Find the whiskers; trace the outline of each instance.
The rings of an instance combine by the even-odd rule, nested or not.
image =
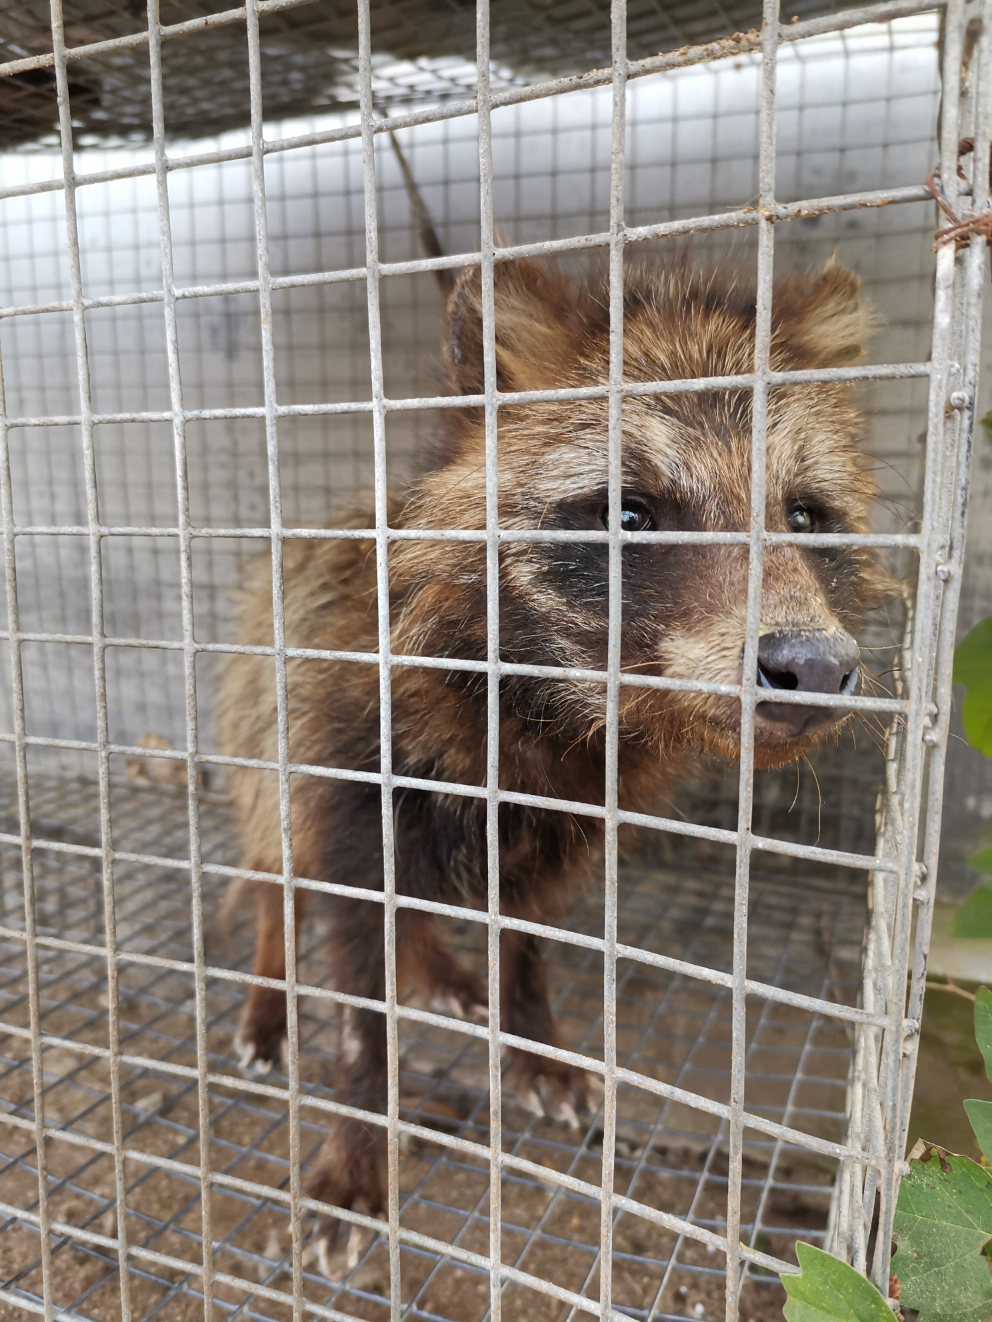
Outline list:
[[[818,778],[815,769],[807,756],[803,755],[801,760],[806,763],[810,770],[813,777],[817,795],[817,835],[813,845],[819,844],[822,831],[822,812],[823,800]],[[797,763],[797,798],[798,796],[798,765]]]
[[[888,740],[890,723],[883,721],[881,713],[859,711],[854,714],[856,719],[880,753],[885,753]],[[882,676],[862,668],[862,690],[869,696],[891,698],[897,696],[883,680]],[[893,713],[893,719],[899,724],[904,723],[901,714]],[[886,677],[897,678],[898,672],[893,669],[886,673]]]

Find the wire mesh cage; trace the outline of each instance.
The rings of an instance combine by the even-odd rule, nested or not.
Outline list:
[[[6,574],[2,738],[3,1148],[0,1309],[59,1317],[553,1317],[778,1317],[797,1238],[824,1245],[886,1287],[891,1224],[905,1146],[938,856],[957,606],[978,610],[984,589],[962,560],[988,251],[980,232],[937,247],[929,172],[973,145],[938,181],[955,216],[986,210],[989,136],[989,15],[979,0],[755,13],[541,6],[454,8],[437,37],[416,8],[256,2],[245,10],[73,12],[0,11],[6,46],[0,88],[13,110],[2,168],[2,505]],[[704,757],[666,805],[635,812],[621,797],[623,705],[632,692],[706,691],[707,676],[633,675],[622,657],[623,592],[633,547],[707,541],[736,546],[747,566],[741,677],[728,688],[742,715],[739,764]],[[858,639],[875,688],[833,700],[861,720],[799,767],[755,769],[762,589],[780,551],[806,537],[807,549],[876,553],[904,588],[869,616]],[[747,391],[748,519],[717,531],[624,529],[626,420],[640,400]],[[778,391],[858,383],[879,496],[869,533],[780,531],[765,524],[769,406]],[[629,376],[623,292],[642,250],[654,261],[746,272],[758,298],[747,363],[734,377]],[[569,377],[516,393],[497,377],[498,281],[521,260],[556,258],[565,273],[600,255],[607,346],[602,377],[577,388]],[[516,405],[566,407],[584,398],[602,406],[607,517],[600,531],[507,526],[503,420]],[[293,785],[370,785],[384,843],[376,912],[384,988],[366,999],[328,970],[326,950],[357,881],[303,868]],[[602,665],[513,659],[500,606],[507,547],[601,545],[609,620]],[[500,736],[500,686],[560,670],[602,695],[604,777],[600,797],[510,786]],[[885,324],[854,366],[781,367],[774,355],[772,281],[831,259],[858,271]],[[389,1162],[384,1206],[329,1201],[344,1229],[333,1251],[319,1230],[330,1209],[307,1181],[331,1124],[365,1106],[340,1086],[353,1013],[368,1002],[384,1032],[389,1094],[360,1117]],[[247,860],[229,806],[233,756],[216,721],[225,665],[246,651],[264,657],[279,712],[273,756],[253,761],[278,784],[274,865]],[[484,560],[481,654],[396,652],[395,548],[416,542]],[[567,910],[529,917],[501,902],[500,814],[510,805],[578,821],[605,855]],[[298,757],[289,739],[293,665],[324,660],[377,675],[379,747],[372,770]],[[339,653],[287,631],[280,583],[304,554],[357,539],[374,582],[373,643]],[[473,676],[484,717],[480,779],[410,771],[398,729],[401,676],[428,670]],[[404,802],[441,793],[478,809],[482,897],[413,894],[405,881]],[[486,501],[476,521],[402,524],[389,500],[437,463],[437,441],[453,408],[478,410]],[[428,913],[455,953],[490,974],[483,1015],[462,1021],[400,985],[406,925]],[[445,323],[437,275],[479,268],[483,369],[477,392],[446,394],[439,351]],[[585,1112],[535,1115],[501,1066],[524,1039],[545,1061],[594,1072],[605,1095]],[[536,1044],[506,1019],[506,938],[543,939],[557,1036]],[[286,988],[287,1053],[266,1072],[239,1065],[232,1044],[253,991]],[[270,978],[251,963],[253,915],[223,900],[237,881],[279,883],[286,972]],[[238,640],[234,594],[261,554],[273,564],[271,641]],[[441,253],[423,258],[405,171],[436,224]],[[292,917],[300,893],[314,911],[297,938]],[[797,691],[785,707],[825,700]]]

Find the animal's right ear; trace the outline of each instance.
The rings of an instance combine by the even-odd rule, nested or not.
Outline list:
[[[526,260],[494,264],[494,309],[497,388],[502,391],[542,389],[563,385],[579,345],[578,292],[574,283],[549,264]],[[451,385],[456,394],[483,394],[484,388],[482,293],[480,267],[466,268],[457,283],[447,305],[449,331],[444,353]]]
[[[776,288],[773,309],[774,334],[777,347],[795,366],[820,368],[852,365],[863,355],[865,342],[880,324],[880,319],[864,298],[860,277],[831,259],[819,270],[807,276],[788,279]]]

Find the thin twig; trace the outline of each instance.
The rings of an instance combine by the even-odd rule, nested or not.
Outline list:
[[[925,983],[925,991],[943,991],[950,992],[974,1003],[976,1000],[976,994],[968,991],[960,987],[949,978],[945,983],[934,982],[927,980]]]

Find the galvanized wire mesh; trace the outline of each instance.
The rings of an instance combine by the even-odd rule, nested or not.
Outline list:
[[[920,182],[783,202],[776,187],[776,65],[780,46],[865,20],[862,13],[782,26],[770,0],[761,35],[738,43],[742,56],[759,52],[757,205],[631,225],[624,200],[628,80],[714,58],[709,48],[632,61],[622,0],[613,3],[610,69],[577,82],[611,89],[608,216],[598,231],[496,247],[493,109],[567,93],[570,82],[493,90],[488,12],[478,10],[475,98],[380,119],[375,101],[369,4],[358,4],[359,121],[266,142],[260,3],[241,16],[247,41],[251,142],[177,159],[168,155],[162,30],[153,0],[147,30],[154,158],[80,176],[73,148],[70,69],[58,0],[53,0],[53,67],[60,96],[61,175],[3,189],[4,199],[58,193],[67,240],[66,292],[5,315],[70,318],[76,399],[65,414],[2,415],[2,498],[14,783],[18,817],[3,831],[7,986],[9,1171],[19,1194],[2,1205],[17,1258],[2,1304],[67,1317],[179,1315],[188,1302],[204,1315],[429,1316],[529,1316],[532,1307],[651,1317],[739,1315],[761,1305],[746,1273],[787,1271],[797,1225],[775,1221],[782,1194],[809,1202],[809,1227],[885,1286],[889,1232],[902,1160],[939,837],[940,796],[977,372],[984,240],[938,252],[932,355],[860,367],[776,374],[769,367],[770,302],[777,224],[926,198]],[[354,531],[286,526],[280,436],[293,417],[365,417],[371,432],[379,611],[377,652],[349,658],[378,668],[381,718],[381,790],[390,1090],[385,1116],[391,1176],[387,1219],[341,1213],[380,1237],[345,1280],[322,1280],[308,1255],[300,1171],[322,1115],[341,1108],[326,1086],[327,1012],[341,1000],[294,950],[293,891],[343,889],[293,872],[289,776],[357,774],[290,763],[286,722],[286,658],[282,618],[282,545],[295,536],[358,536]],[[875,845],[837,847],[756,828],[752,740],[763,548],[798,538],[764,530],[765,404],[770,386],[841,379],[929,383],[929,412],[919,528],[831,540],[866,543],[918,557],[919,574],[900,687],[893,697],[842,701],[894,722]],[[497,415],[492,298],[494,265],[511,256],[602,248],[610,269],[611,365],[608,384],[591,390],[610,404],[610,567],[610,643],[605,670],[587,675],[607,692],[607,786],[604,806],[510,794],[498,785],[498,681],[516,669],[499,658],[498,567]],[[747,387],[754,401],[751,531],[715,535],[748,548],[750,566],[739,785],[732,821],[709,822],[622,812],[616,774],[620,660],[620,419],[624,397],[700,388]],[[477,405],[486,413],[487,528],[428,535],[484,544],[487,556],[488,656],[481,662],[390,654],[387,419],[396,413],[453,407],[452,399],[422,391],[392,398],[384,380],[381,290],[394,278],[472,261],[481,263],[488,370]],[[204,925],[219,884],[237,873],[222,812],[201,790],[201,773],[231,761],[203,748],[197,662],[235,647],[197,634],[195,548],[233,537],[272,546],[279,748],[287,950],[288,1058],[284,1080],[243,1080],[221,1060],[240,990],[257,978],[219,962]],[[499,931],[530,926],[499,913],[498,805],[522,801],[603,821],[607,848],[602,893],[588,898],[569,928],[540,929],[562,948],[558,995],[570,1047],[528,1047],[600,1073],[606,1099],[577,1149],[520,1118],[501,1094],[499,1000]],[[427,903],[397,893],[392,859],[393,791],[408,787],[482,798],[488,810],[488,912],[438,905],[489,958],[489,1027],[398,1004],[393,945],[397,910]],[[623,254],[637,242],[736,228],[756,234],[758,313],[754,369],[736,381],[628,384],[622,374]],[[384,131],[470,115],[477,117],[480,243],[442,260],[381,260],[375,148]],[[350,139],[361,145],[362,247],[351,268],[273,275],[266,188],[272,154]],[[390,670],[412,664],[477,670],[488,683],[489,753],[485,787],[418,781],[392,771]],[[366,292],[370,390],[343,401],[281,402],[273,312],[282,289],[353,284]],[[177,288],[170,204],[174,171],[249,161],[256,273],[238,281]],[[94,297],[87,290],[80,239],[79,190],[127,177],[153,182],[162,287]],[[257,298],[262,391],[254,404],[194,407],[182,383],[179,308],[186,297]],[[199,422],[251,422],[264,428],[269,510],[252,525],[209,526],[191,512],[188,439]],[[94,313],[144,303],[164,310],[165,394],[126,410],[101,412],[90,372]],[[105,545],[143,536],[178,548],[179,637],[112,636],[107,629]],[[116,424],[161,426],[170,440],[175,502],[162,523],[106,523],[97,432]],[[990,18],[978,3],[954,0],[945,9],[941,159],[955,160],[959,137],[975,137],[975,160],[988,159]],[[171,652],[182,667],[183,739],[163,750],[114,739],[108,713],[113,649]],[[73,429],[86,499],[71,521],[25,524],[14,503],[9,436],[54,426]],[[87,617],[74,632],[21,627],[17,543],[30,536],[82,545]],[[89,737],[36,733],[25,718],[25,678],[34,644],[88,649],[96,715]],[[685,870],[685,854],[622,880],[616,840],[627,824],[734,855],[732,874]],[[187,792],[134,788],[114,774],[126,758],[181,769]],[[859,883],[814,885],[844,869],[873,877],[861,1003],[853,974],[865,922]],[[80,755],[97,773],[87,789],[43,777],[51,752]],[[987,206],[986,180],[976,175],[970,193],[945,169],[948,198],[959,211]],[[763,876],[751,861],[772,856],[803,865],[803,890]],[[924,6],[880,5],[869,16],[888,19]],[[965,39],[978,12],[986,21],[976,47]],[[829,1228],[822,1204],[838,1163]],[[882,1248],[866,1262],[873,1214]]]
[[[88,142],[149,140],[153,133],[153,92],[143,8],[110,0],[85,0],[66,6],[63,16],[75,127]],[[244,7],[223,9],[207,0],[169,0],[162,6],[163,128],[170,137],[197,137],[250,123]],[[360,99],[356,14],[350,5],[304,0],[271,0],[258,6],[260,74],[267,118],[287,118],[337,106],[359,107]],[[418,0],[378,0],[371,6],[372,91],[379,104],[462,96],[476,88],[475,21],[472,7],[458,2],[436,4]],[[492,14],[490,80],[500,87],[520,86],[552,76],[580,73],[610,64],[610,9],[605,0],[595,0],[581,7],[557,0],[504,0]],[[58,115],[49,11],[43,0],[9,0],[0,7],[0,110],[0,148],[56,139]],[[754,0],[633,0],[627,12],[628,53],[634,57],[723,38],[761,25],[761,6]],[[824,7],[811,0],[790,0],[782,16],[787,19],[852,5],[850,0]]]
[[[54,1130],[52,1216],[85,1233],[58,1236],[53,1259],[55,1302],[80,1315],[97,1317],[119,1305],[112,1240],[116,1209],[102,1152],[111,1141],[105,1060],[84,1048],[105,1048],[107,1009],[99,871],[92,859],[62,852],[40,855],[37,896],[42,1007],[47,1116]],[[191,973],[160,964],[128,963],[121,976],[125,1149],[148,1157],[129,1163],[128,1208],[142,1252],[133,1262],[136,1315],[151,1316],[180,1296],[201,1297],[201,1280],[148,1256],[157,1252],[198,1264],[203,1254],[196,1174],[195,1000]],[[400,1115],[429,1132],[407,1138],[400,1161],[402,1225],[475,1253],[485,1253],[488,1215],[486,1169],[473,1154],[444,1147],[443,1135],[484,1143],[489,1139],[488,1068],[484,1043],[420,1024],[401,1024]],[[224,1182],[216,1238],[218,1269],[285,1293],[289,1287],[288,1142],[285,1108],[265,1088],[243,1091],[228,1052],[244,986],[218,977],[206,985],[212,1145],[219,1174],[273,1185],[268,1199]],[[777,986],[853,1005],[858,993],[865,896],[856,878],[841,887],[827,875],[812,889],[798,890],[770,874],[758,879],[752,914],[751,973]],[[711,1097],[719,1096],[729,1068],[729,989],[622,959],[618,975],[618,1030],[622,1065]],[[619,1103],[617,1180],[660,1210],[688,1214],[708,1230],[720,1229],[726,1192],[726,1128],[717,1117],[625,1086]],[[752,1001],[748,1018],[748,1072],[753,1104],[769,1117],[839,1139],[851,1042],[847,1030],[784,1005]],[[673,953],[729,974],[732,954],[732,885],[719,866],[686,868],[684,860],[659,870],[629,869],[624,880],[620,939],[661,955]],[[503,1224],[513,1266],[569,1289],[581,1289],[595,1261],[599,1208],[588,1194],[556,1189],[534,1171],[508,1170]],[[743,1190],[747,1235],[782,1255],[797,1236],[823,1242],[832,1163],[752,1134],[747,1144]],[[624,1216],[614,1249],[624,1308],[646,1317],[668,1271],[657,1317],[722,1307],[723,1265],[706,1245],[654,1234],[634,1217]],[[191,964],[187,871],[136,863],[122,871],[116,888],[119,939],[138,958]],[[404,1308],[455,1322],[483,1315],[488,1294],[485,1270],[416,1245],[403,1249]],[[579,1138],[507,1101],[505,1144],[510,1155],[596,1184],[603,1129],[595,1118]],[[601,966],[595,952],[556,942],[554,1005],[568,1040],[578,1049],[598,1050],[602,1034]],[[120,846],[161,859],[183,853],[185,840],[176,791],[121,782],[111,786],[115,819],[128,822]],[[34,812],[39,831],[93,849],[98,796],[91,781],[37,780]],[[329,1285],[309,1257],[303,1270],[306,1298],[360,1316],[387,1294],[381,1247],[369,1243],[356,1269]],[[328,1002],[305,998],[300,1012],[305,1095],[329,1100],[336,1035]],[[37,1180],[30,1138],[9,1130],[4,1171],[5,1203],[37,1216]],[[22,1033],[5,1039],[3,1093],[15,1121],[31,1121],[28,1040]],[[4,946],[3,1019],[25,1029],[27,997],[23,942]],[[203,808],[204,855],[227,859],[235,842],[224,805],[209,801]],[[38,1240],[32,1235],[19,1250],[9,1287],[18,1298],[38,1293]],[[17,851],[5,848],[5,923],[17,925],[23,914]],[[228,945],[210,952],[223,967],[248,968],[250,925],[246,915]],[[224,1314],[270,1316],[267,1298],[223,1289]],[[602,896],[591,893],[569,926],[589,938],[597,932]],[[303,1107],[301,1144],[308,1156],[321,1140],[320,1114]],[[776,1306],[773,1279],[760,1276],[749,1293],[754,1310]],[[301,980],[320,983],[320,943],[301,960]],[[204,890],[208,917],[222,898],[223,880],[214,876]],[[541,1299],[530,1292],[513,1309],[541,1310]],[[461,943],[479,947],[470,924],[462,924]],[[11,1214],[1,1233],[11,1239],[19,1217]]]

